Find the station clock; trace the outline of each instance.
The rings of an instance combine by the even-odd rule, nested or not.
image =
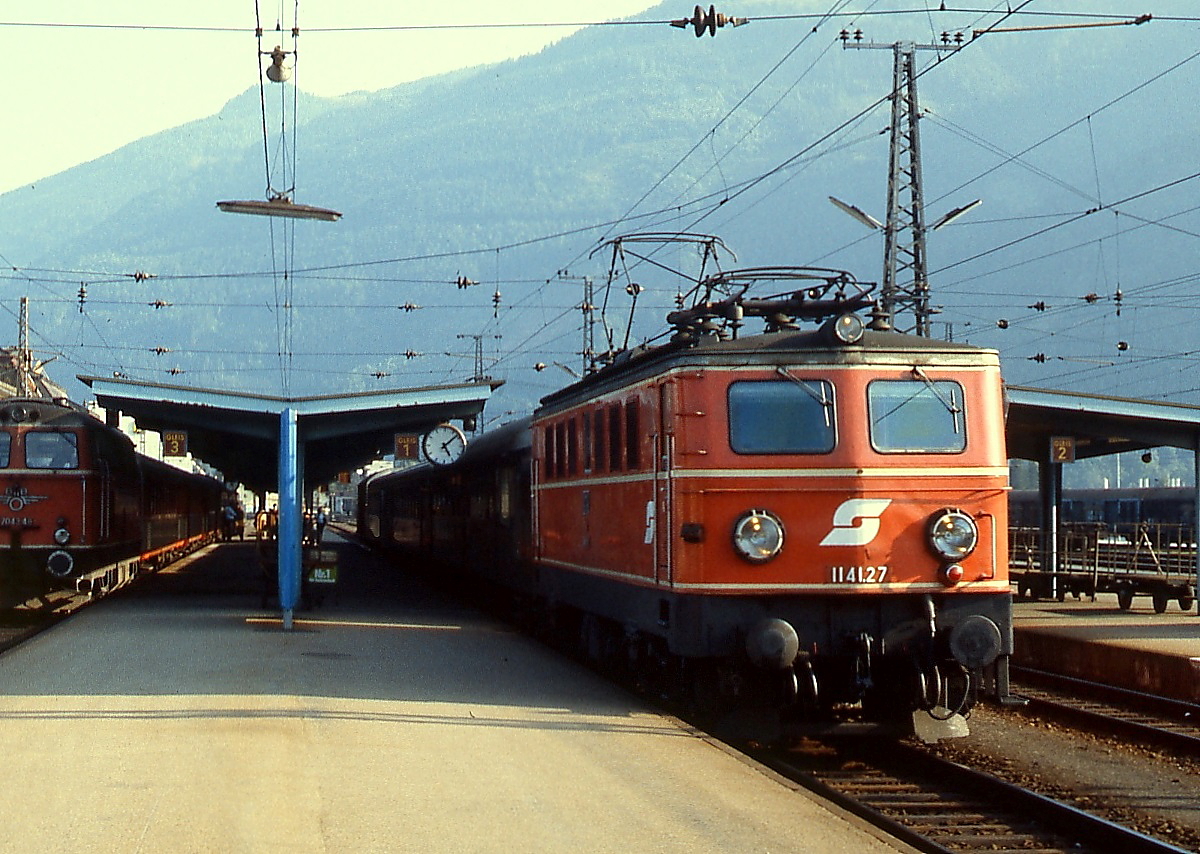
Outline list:
[[[458,428],[451,424],[445,423],[437,426],[428,431],[422,438],[421,445],[423,456],[431,463],[437,465],[445,465],[455,462],[462,454],[466,446],[466,438],[464,433]]]

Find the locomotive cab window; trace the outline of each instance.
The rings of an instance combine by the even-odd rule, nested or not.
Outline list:
[[[79,464],[77,444],[77,436],[73,433],[57,431],[31,431],[25,435],[25,458],[27,468],[46,469],[77,469]]]
[[[814,454],[831,452],[835,443],[834,401],[832,385],[824,380],[799,380],[790,377],[786,380],[736,381],[730,384],[728,391],[729,434],[732,449],[739,454]]]
[[[945,380],[931,381],[919,372],[910,380],[877,380],[868,385],[868,401],[871,443],[881,453],[960,453],[966,448],[964,420],[964,394],[958,382]]]
[[[0,433],[0,468],[7,468],[10,464],[12,435],[9,433]]]

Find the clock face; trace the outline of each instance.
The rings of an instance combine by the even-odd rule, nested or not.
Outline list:
[[[430,430],[422,439],[422,450],[425,457],[430,463],[441,465],[452,463],[459,458],[465,449],[466,439],[462,431],[450,424],[442,424]]]

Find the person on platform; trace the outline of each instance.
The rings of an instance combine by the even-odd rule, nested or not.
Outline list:
[[[225,504],[222,511],[223,527],[223,539],[226,543],[232,540],[237,520],[237,511],[233,504]]]

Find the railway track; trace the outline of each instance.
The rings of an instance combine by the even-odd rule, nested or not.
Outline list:
[[[1200,706],[1037,670],[1013,667],[1014,691],[1029,700],[1026,712],[1056,718],[1073,726],[1119,737],[1129,743],[1138,743],[1169,751],[1175,756],[1200,759]]]
[[[1061,852],[1065,854],[1112,854],[1179,854],[1186,851],[1078,809],[937,756],[921,748],[892,742],[856,743],[819,742],[791,750],[752,751],[753,758],[778,773],[859,816],[922,852]]]

